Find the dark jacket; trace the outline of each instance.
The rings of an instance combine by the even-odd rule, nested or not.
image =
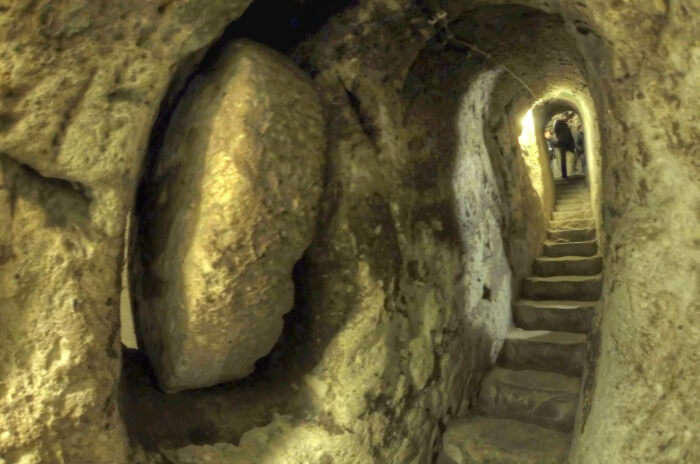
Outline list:
[[[557,141],[557,146],[561,149],[565,149],[574,152],[575,150],[575,143],[570,129],[568,125],[565,121],[561,120],[557,120],[554,126],[554,131]]]

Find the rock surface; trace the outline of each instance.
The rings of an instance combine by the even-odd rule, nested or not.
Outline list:
[[[0,459],[10,464],[66,463],[123,464],[130,461],[128,440],[121,420],[116,391],[120,373],[118,300],[126,213],[132,203],[153,120],[173,74],[183,60],[212,42],[248,5],[250,0],[178,0],[167,2],[67,0],[62,2],[17,0],[0,4]]]
[[[310,80],[285,57],[251,41],[237,41],[226,47],[212,70],[194,79],[173,116],[149,182],[149,201],[140,212],[140,231],[136,241],[136,253],[142,259],[143,271],[137,270],[132,279],[141,289],[135,305],[144,346],[162,386],[167,391],[204,387],[245,377],[253,370],[255,361],[269,352],[283,330],[282,316],[292,308],[294,296],[292,268],[312,239],[321,187],[325,137],[325,124],[319,100]]]
[[[583,36],[581,42],[587,61],[591,64],[590,77],[601,117],[604,154],[603,179],[604,299],[594,326],[594,342],[589,359],[589,373],[570,460],[571,464],[594,464],[612,462],[652,462],[661,464],[700,462],[699,402],[697,396],[700,373],[700,320],[698,265],[700,261],[700,182],[700,128],[697,123],[697,109],[700,104],[700,39],[696,31],[700,28],[700,3],[692,0],[639,2],[614,4],[601,0],[589,0],[584,21],[593,26],[594,32]]]

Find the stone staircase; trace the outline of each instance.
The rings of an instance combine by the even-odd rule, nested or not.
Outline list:
[[[476,415],[453,422],[443,435],[443,448],[438,464],[561,464],[566,463],[577,406],[585,353],[586,333],[590,328],[595,304],[601,294],[602,259],[599,255],[588,192],[583,178],[557,183],[557,197],[543,250],[543,256],[536,259],[533,268],[534,275],[523,281],[520,300],[513,306],[515,326],[507,336],[496,366],[485,376],[476,408]]]

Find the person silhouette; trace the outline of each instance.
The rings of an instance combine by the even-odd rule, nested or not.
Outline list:
[[[574,138],[566,121],[561,118],[554,123],[554,133],[556,137],[556,146],[559,152],[560,158],[562,178],[567,179],[567,160],[566,156],[567,152],[571,152],[574,155],[576,155],[576,150]]]

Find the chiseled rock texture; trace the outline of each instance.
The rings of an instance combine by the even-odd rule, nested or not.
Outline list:
[[[294,424],[290,417],[278,415],[269,425],[251,430],[242,437],[238,446],[226,443],[201,446],[191,446],[164,452],[173,464],[233,463],[238,464],[287,464],[308,463],[331,464],[340,457],[343,463],[354,464],[364,464],[373,462],[371,454],[358,443],[356,437],[350,433],[337,431],[331,432],[319,425],[303,424]]]
[[[0,459],[9,464],[120,464],[129,462],[127,440],[119,414],[116,390],[120,373],[119,318],[119,277],[126,213],[131,205],[151,127],[160,102],[179,63],[205,47],[248,6],[249,0],[177,0],[170,2],[67,0],[62,2],[20,0],[0,3]]]
[[[293,307],[294,295],[292,268],[310,242],[315,229],[325,146],[325,123],[318,95],[310,80],[289,59],[254,42],[242,40],[225,47],[213,69],[193,80],[172,118],[147,189],[149,201],[140,207],[140,231],[136,241],[136,254],[141,258],[143,268],[136,267],[132,280],[140,289],[135,303],[142,341],[163,389],[171,391],[208,386],[245,377],[253,370],[255,361],[269,352],[283,330],[282,316]]]
[[[589,0],[588,10],[580,13],[595,30],[581,38],[582,49],[591,67],[590,78],[601,117],[603,152],[603,263],[604,275],[602,308],[594,326],[593,363],[571,456],[572,464],[650,462],[662,464],[700,461],[700,444],[698,387],[700,380],[700,315],[698,267],[700,260],[700,126],[696,123],[700,98],[700,3],[691,0],[618,3],[613,5],[603,0]]]

